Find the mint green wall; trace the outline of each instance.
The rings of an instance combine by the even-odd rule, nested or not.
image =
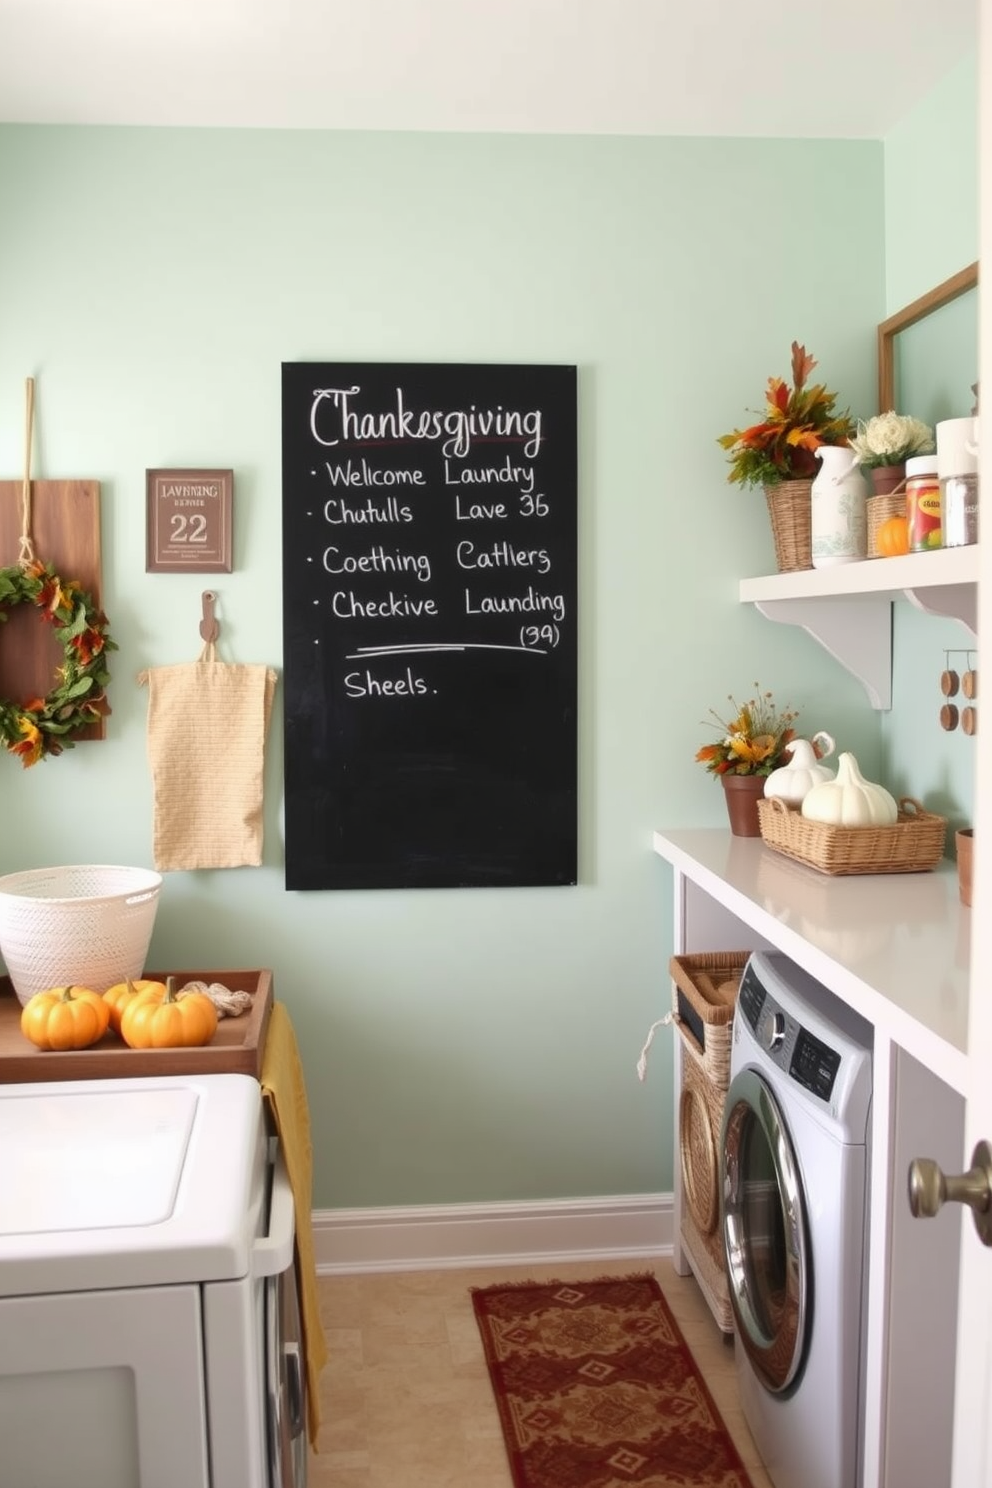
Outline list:
[[[261,869],[167,875],[150,958],[158,966],[270,966],[301,1038],[314,1124],[318,1208],[657,1192],[672,1184],[670,1033],[658,1038],[643,1087],[634,1068],[648,1025],[668,1009],[671,926],[670,876],[650,848],[654,827],[725,822],[720,788],[693,761],[709,710],[758,682],[801,709],[804,728],[827,728],[872,771],[879,764],[879,725],[858,684],[801,631],[772,624],[737,602],[738,577],[774,568],[763,495],[730,488],[716,438],[760,404],[767,376],[789,373],[791,340],[803,340],[845,405],[869,407],[875,380],[875,327],[885,310],[883,146],[857,143],[179,131],[0,127],[0,475],[21,474],[24,377],[37,377],[36,476],[100,479],[105,603],[117,641],[109,737],[26,771],[0,758],[0,870],[74,861],[151,863],[151,801],[140,668],[196,657],[202,577],[145,574],[144,469],[200,464],[235,468],[235,572],[216,576],[225,658],[280,665],[280,361],[300,359],[576,362],[580,388],[581,885],[568,890],[285,893],[281,866],[281,697],[267,755],[266,863]]]
[[[944,77],[910,110],[884,140],[885,226],[885,316],[891,315],[978,258],[978,54],[974,51]]]
[[[943,79],[885,140],[886,316],[894,313],[978,258],[978,93],[977,56],[972,55]],[[936,621],[901,603],[894,608],[893,710],[883,718],[884,778],[895,792],[915,795],[948,817],[950,830],[971,821],[978,740],[959,729],[949,734],[940,728],[940,675],[948,662],[960,673],[967,664],[968,633],[953,621]],[[968,415],[974,405],[970,386],[977,378],[977,293],[972,292],[897,338],[897,386],[909,401],[899,409],[928,420]]]

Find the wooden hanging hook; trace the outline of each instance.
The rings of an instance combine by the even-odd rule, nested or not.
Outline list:
[[[214,608],[217,596],[214,591],[202,591],[201,599],[202,609],[202,617],[199,627],[199,632],[202,639],[208,644],[214,643],[218,639],[220,631],[219,623],[216,618]]]

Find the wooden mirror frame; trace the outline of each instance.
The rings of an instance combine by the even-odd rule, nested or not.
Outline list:
[[[894,408],[894,353],[893,342],[896,335],[978,285],[978,265],[977,261],[949,278],[878,325],[877,332],[878,362],[878,409],[881,414]]]

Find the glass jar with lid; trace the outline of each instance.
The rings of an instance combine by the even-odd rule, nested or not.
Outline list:
[[[910,457],[906,461],[906,509],[909,548],[911,552],[931,551],[942,546],[941,497],[936,454]]]
[[[936,425],[937,455],[941,503],[942,546],[953,547],[975,544],[978,540],[978,510],[979,490],[977,417],[944,420]]]

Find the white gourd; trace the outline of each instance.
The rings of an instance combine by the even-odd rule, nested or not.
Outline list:
[[[829,734],[821,731],[814,735],[812,741],[796,739],[786,746],[790,754],[790,762],[771,773],[765,781],[765,798],[779,798],[791,805],[800,805],[814,785],[834,780],[833,771],[818,761],[834,753],[835,742]]]
[[[853,754],[846,752],[839,755],[836,779],[814,786],[804,798],[801,807],[801,815],[809,820],[850,827],[891,825],[896,823],[899,809],[893,796],[882,786],[864,779]]]

